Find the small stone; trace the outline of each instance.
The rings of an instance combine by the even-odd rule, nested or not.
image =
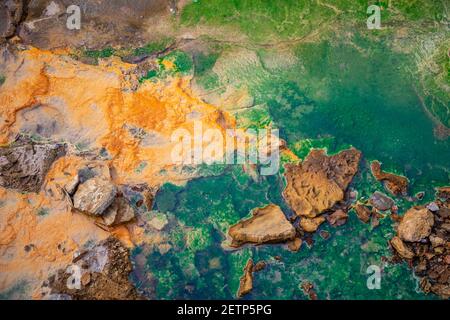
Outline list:
[[[319,234],[324,240],[326,240],[330,237],[330,233],[324,230],[321,230]]]
[[[259,261],[254,267],[254,272],[259,272],[264,269],[266,268],[266,263],[263,261]]]
[[[122,197],[116,197],[113,203],[105,212],[102,217],[104,223],[108,226],[114,226],[129,222],[135,218],[135,214],[134,210],[130,205],[126,199]]]
[[[90,283],[91,279],[91,274],[88,272],[87,272],[83,274],[81,278],[81,282],[82,286],[86,286]]]
[[[442,246],[446,244],[446,240],[436,236],[431,235],[429,238],[432,245],[434,247]]]
[[[429,210],[433,212],[435,212],[439,210],[439,206],[434,202],[429,203],[426,207]]]
[[[338,210],[337,210],[328,216],[327,215],[327,220],[331,226],[340,226],[346,223],[348,218],[348,214],[342,210],[340,209]]]
[[[322,216],[314,218],[311,219],[307,218],[302,218],[300,221],[300,225],[302,229],[306,232],[312,233],[316,231],[317,231],[318,228],[326,219]]]
[[[408,259],[412,259],[414,257],[414,253],[406,246],[400,238],[396,236],[390,242],[392,246],[402,258]]]
[[[300,238],[295,238],[295,239],[289,242],[288,243],[288,247],[290,251],[296,252],[300,249],[303,242]]]
[[[385,211],[390,209],[395,204],[393,199],[380,192],[376,191],[372,195],[369,200],[371,205],[377,209],[381,211]]]
[[[356,204],[354,208],[355,211],[358,217],[362,222],[367,223],[369,222],[371,214],[371,212],[369,208],[361,204]]]

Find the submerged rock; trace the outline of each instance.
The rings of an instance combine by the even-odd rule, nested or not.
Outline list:
[[[79,210],[96,216],[102,215],[105,211],[113,202],[117,193],[117,188],[111,181],[103,177],[94,177],[79,186],[73,198],[74,207]]]
[[[300,164],[287,164],[285,175],[287,181],[287,185],[283,195],[287,202],[295,213],[299,216],[313,218],[332,208],[337,203],[344,199],[345,192],[354,175],[356,174],[361,156],[361,152],[352,148],[331,156],[327,156],[323,150],[312,150],[305,160]]]
[[[406,213],[403,217],[398,227],[398,233],[400,238],[405,241],[412,242],[417,242],[429,236],[434,223],[434,218],[432,213],[426,208],[419,209],[411,208]]]
[[[383,182],[386,189],[392,194],[396,196],[399,195],[407,195],[408,184],[409,184],[407,177],[400,176],[382,171],[381,167],[381,163],[377,161],[373,161],[371,164],[371,170],[373,175],[378,181]]]
[[[48,283],[50,290],[49,295],[66,295],[75,300],[126,300],[141,299],[136,290],[129,280],[129,275],[132,269],[128,250],[116,239],[111,237],[99,243],[91,249],[82,253],[72,261],[71,265],[64,269],[59,270],[55,275],[50,277]]]
[[[441,188],[437,188],[437,197],[445,201],[449,200],[450,198],[450,187],[439,187]]]
[[[384,194],[380,192],[376,191],[377,192],[374,192],[370,198],[370,204],[374,207],[379,210],[384,211],[391,209],[394,204],[394,200]]]
[[[257,244],[283,242],[294,238],[296,233],[295,229],[292,225],[286,218],[284,214],[279,207],[273,204],[271,204],[263,208],[258,208],[253,211],[253,215],[250,219],[244,220],[231,227],[229,231],[229,234],[232,239],[232,242],[231,246],[238,247],[247,243]]]
[[[16,189],[23,192],[39,192],[44,181],[47,173],[54,161],[65,153],[65,149],[64,145],[56,144],[38,144],[31,142],[19,143],[14,143],[9,147],[0,148],[0,186],[7,188]]]
[[[237,297],[240,298],[249,293],[250,293],[253,288],[253,269],[254,265],[252,259],[249,259],[244,269],[244,273],[243,275],[240,279],[240,283],[239,288],[237,293]]]

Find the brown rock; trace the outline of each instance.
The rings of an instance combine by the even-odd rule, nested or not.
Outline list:
[[[378,181],[383,182],[385,187],[391,194],[396,195],[406,195],[408,187],[408,180],[406,177],[400,176],[382,171],[380,162],[374,160],[371,164],[371,170],[373,175]]]
[[[367,207],[361,204],[356,204],[354,207],[354,209],[358,217],[362,222],[367,223],[369,222],[371,214],[371,210]]]
[[[242,277],[240,279],[240,285],[238,290],[237,297],[240,298],[249,293],[250,293],[253,288],[253,260],[249,259],[244,269],[244,273]]]
[[[314,289],[314,285],[310,282],[308,281],[304,281],[301,286],[304,293],[309,296],[310,300],[317,300],[317,295]]]
[[[302,218],[300,221],[300,225],[302,229],[306,232],[312,233],[316,231],[317,231],[318,227],[326,220],[325,217],[319,217],[310,219],[306,218]]]
[[[288,247],[290,251],[296,252],[300,249],[303,242],[300,238],[295,238],[295,239],[289,242],[288,243]]]
[[[335,226],[340,226],[346,223],[346,222],[348,218],[348,214],[342,210],[340,209],[327,216],[327,219],[330,225]]]
[[[287,202],[295,213],[299,216],[313,218],[321,214],[326,210],[330,209],[338,202],[343,200],[346,189],[357,171],[361,154],[361,152],[353,148],[332,156],[327,156],[323,150],[312,150],[305,160],[300,164],[287,164],[285,174],[287,185],[283,195]]]
[[[417,242],[429,236],[432,228],[434,224],[434,218],[432,213],[428,209],[424,208],[420,209],[410,208],[403,217],[403,218],[398,227],[398,233],[400,238],[405,241],[412,242]]]
[[[326,240],[330,237],[330,233],[328,231],[322,230],[321,230],[319,234],[324,240]]]
[[[253,211],[253,215],[250,219],[244,220],[231,227],[229,231],[229,234],[232,239],[232,246],[238,247],[246,243],[258,244],[282,242],[293,239],[296,233],[295,229],[292,225],[286,218],[284,214],[278,206],[272,204],[262,208],[258,208]]]
[[[406,246],[400,238],[396,236],[390,242],[392,246],[402,258],[408,259],[412,259],[414,257],[414,253]]]
[[[117,189],[111,181],[102,177],[95,177],[88,180],[79,186],[73,198],[74,207],[79,210],[96,216],[102,215],[105,211],[113,202],[117,193]]]

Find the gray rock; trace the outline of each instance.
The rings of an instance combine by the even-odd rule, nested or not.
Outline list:
[[[395,203],[394,200],[384,194],[380,192],[376,191],[371,197],[370,200],[370,204],[377,209],[383,211],[389,210]]]
[[[117,197],[114,201],[112,205],[107,209],[102,218],[105,225],[109,226],[113,226],[118,225],[129,222],[135,218],[135,214],[134,210],[130,205],[126,199],[122,197]]]
[[[434,202],[429,203],[426,207],[429,210],[433,212],[439,211],[439,206]]]
[[[13,36],[16,30],[16,28],[21,19],[23,11],[23,1],[19,0],[8,0],[0,2],[0,38],[7,38]]]
[[[96,216],[101,216],[110,205],[112,204],[117,193],[117,188],[111,181],[102,177],[95,177],[88,180],[82,184],[80,184],[73,198],[74,207],[79,210]]]
[[[25,192],[39,192],[44,181],[47,173],[54,161],[65,153],[65,149],[64,145],[52,144],[36,144],[32,142],[28,142],[23,144],[21,143],[4,148],[0,148],[0,187],[15,189]]]

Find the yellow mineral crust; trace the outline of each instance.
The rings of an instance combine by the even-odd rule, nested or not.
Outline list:
[[[174,166],[170,155],[174,145],[170,140],[172,133],[179,128],[185,128],[193,134],[194,121],[202,121],[203,131],[210,128],[219,129],[224,132],[225,126],[234,127],[234,121],[230,116],[194,97],[190,89],[190,77],[170,78],[156,82],[146,82],[135,90],[131,90],[131,84],[137,80],[133,72],[136,66],[124,63],[115,58],[102,62],[97,66],[87,65],[65,56],[33,48],[20,52],[15,62],[9,64],[5,75],[7,79],[0,91],[0,144],[6,144],[20,131],[36,131],[37,125],[45,137],[65,141],[89,150],[99,150],[104,147],[112,159],[110,164],[113,169],[116,183],[136,183],[145,182],[156,185],[171,180],[170,168]],[[131,132],[145,132],[145,137],[138,137]],[[163,170],[170,173],[161,176],[157,175]],[[184,180],[179,175],[172,180]],[[136,170],[142,165],[142,170]]]
[[[193,134],[194,121],[200,121],[204,130],[211,128],[220,130],[224,134],[226,128],[235,127],[234,119],[227,114],[195,97],[190,91],[190,77],[170,78],[156,82],[146,82],[137,87],[137,79],[133,72],[136,67],[113,58],[100,62],[98,66],[86,65],[71,58],[64,52],[56,53],[32,48],[18,52],[17,58],[8,60],[4,68],[6,81],[0,88],[0,144],[5,145],[11,142],[18,133],[23,131],[43,136],[52,140],[68,142],[71,150],[68,155],[57,160],[47,174],[42,190],[37,194],[25,194],[12,190],[0,189],[0,292],[4,293],[25,281],[26,285],[25,297],[40,298],[39,290],[31,294],[54,270],[67,266],[73,258],[76,251],[82,250],[87,243],[95,243],[108,237],[110,233],[96,226],[93,218],[72,211],[68,200],[62,189],[82,167],[93,166],[110,173],[115,184],[147,183],[151,186],[158,186],[165,182],[181,182],[189,178],[176,169],[170,156],[174,143],[169,140],[174,130],[184,128]],[[158,239],[147,239],[140,228],[135,225],[116,227],[110,232],[129,246],[149,241],[159,243]],[[87,160],[73,152],[75,147],[98,153],[103,148],[109,156],[109,160]]]

